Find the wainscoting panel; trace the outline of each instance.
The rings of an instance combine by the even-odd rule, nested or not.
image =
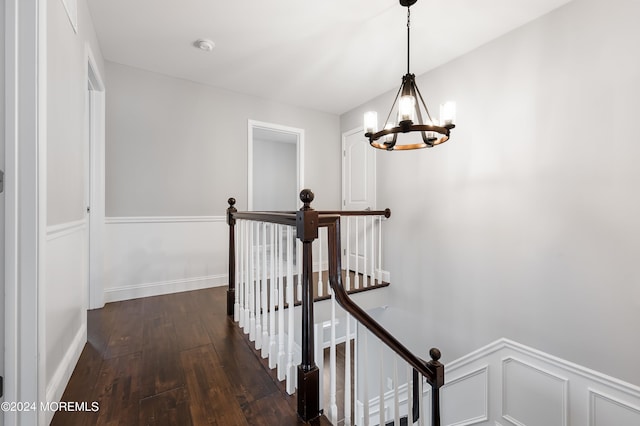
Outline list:
[[[86,317],[88,272],[87,267],[87,245],[86,234],[87,228],[85,220],[81,220],[47,227],[46,260],[44,283],[45,289],[43,304],[44,305],[45,325],[45,389],[47,401],[59,401],[83,348],[86,341]],[[46,412],[47,425],[53,415],[53,412]]]
[[[518,426],[547,426],[552,425],[567,426],[567,397],[568,381],[549,372],[545,371],[530,363],[509,357],[503,360],[502,364],[503,384],[502,392],[503,408],[503,418]]]
[[[622,400],[591,390],[589,391],[590,415],[589,426],[620,425],[640,425],[640,408]]]
[[[507,339],[500,339],[459,359],[445,364],[445,385],[441,391],[441,425],[460,426],[477,424],[495,426],[640,426],[640,387],[512,341]],[[379,396],[370,394],[370,424],[378,424]],[[429,425],[430,388],[425,382],[423,396],[426,424]],[[358,419],[364,425],[362,395],[360,390],[356,404]],[[406,397],[400,399],[400,413],[407,413]],[[385,394],[385,407],[392,406],[392,394]],[[406,383],[400,382],[401,396],[406,390]],[[378,350],[369,343],[367,349],[374,354]]]
[[[488,391],[489,367],[487,365],[479,369],[456,378],[450,381],[442,388],[441,393],[442,424],[450,426],[468,426],[488,421],[489,411],[489,396]],[[425,399],[425,404],[429,400]]]
[[[196,217],[161,217],[107,218],[105,230],[105,301],[109,302],[224,285],[228,282],[227,275],[228,271],[228,227],[224,216],[200,216]]]

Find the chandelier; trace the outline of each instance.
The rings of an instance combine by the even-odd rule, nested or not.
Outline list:
[[[450,130],[455,127],[455,103],[450,102],[440,105],[440,121],[436,118],[432,117],[416,84],[414,74],[410,73],[410,7],[418,0],[399,0],[400,5],[407,8],[407,73],[402,78],[402,82],[382,129],[378,130],[378,123],[377,112],[369,111],[364,114],[364,123],[365,135],[369,140],[370,145],[376,148],[388,150],[409,150],[436,146],[447,141],[450,135]],[[398,133],[420,132],[421,138],[414,138],[403,144],[398,143]],[[397,117],[397,123],[389,120],[393,117]]]

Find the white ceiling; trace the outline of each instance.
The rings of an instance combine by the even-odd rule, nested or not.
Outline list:
[[[289,104],[340,114],[388,90],[398,87],[406,70],[406,8],[400,6],[397,0],[230,0],[88,0],[96,31],[106,60]],[[572,0],[419,0],[411,9],[411,72],[419,75],[475,48]],[[217,47],[211,52],[204,52],[191,45],[198,38],[212,39]]]

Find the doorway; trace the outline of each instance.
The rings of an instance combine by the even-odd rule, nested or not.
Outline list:
[[[86,124],[85,165],[85,198],[86,244],[87,256],[86,260],[87,304],[88,309],[96,309],[104,306],[102,250],[103,231],[105,211],[104,200],[104,154],[105,132],[105,88],[93,55],[91,51],[87,45],[87,74],[86,111],[85,120]]]
[[[362,128],[359,128],[343,133],[342,138],[343,159],[342,170],[342,210],[376,210],[376,150],[370,146]],[[364,263],[362,252],[357,253],[357,247],[364,248],[363,233],[358,232],[360,224],[357,217],[352,219],[343,230],[343,240],[353,242],[345,245],[349,249],[348,260],[343,256],[343,264],[358,265],[358,270],[362,270]],[[345,247],[342,255],[347,255]]]
[[[249,120],[248,129],[248,210],[253,211],[290,211],[297,210],[299,203],[299,194],[303,187],[303,164],[304,130],[273,124]]]

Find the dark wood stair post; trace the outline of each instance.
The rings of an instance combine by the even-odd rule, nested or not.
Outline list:
[[[322,412],[319,405],[319,371],[314,359],[314,330],[313,309],[314,305],[313,294],[313,282],[312,243],[318,236],[318,212],[311,208],[310,203],[314,200],[314,195],[308,188],[300,192],[300,200],[305,204],[296,214],[296,226],[297,236],[303,243],[302,297],[302,342],[301,346],[302,356],[301,363],[298,367],[297,389],[298,415],[303,421],[308,421],[320,416]]]
[[[236,279],[235,274],[236,269],[235,264],[236,261],[235,256],[235,226],[236,220],[232,215],[238,211],[235,207],[236,200],[233,198],[229,198],[228,201],[229,206],[227,210],[227,223],[229,226],[229,243],[228,276],[227,305],[227,316],[234,316],[235,290]]]

